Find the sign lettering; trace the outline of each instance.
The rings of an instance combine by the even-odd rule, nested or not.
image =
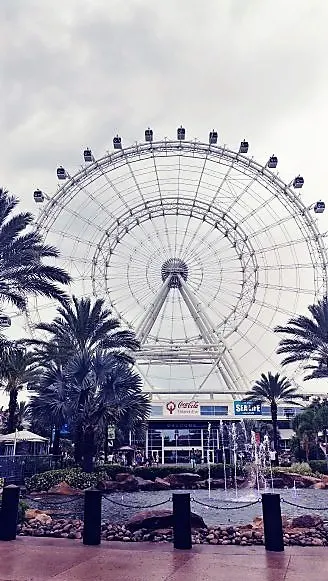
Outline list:
[[[256,403],[249,401],[234,401],[234,412],[236,416],[241,415],[262,415],[262,408],[261,403]]]

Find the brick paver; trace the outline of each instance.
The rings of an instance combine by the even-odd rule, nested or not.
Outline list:
[[[104,542],[100,547],[84,547],[80,541],[61,539],[21,537],[14,541],[6,543],[0,541],[0,581],[46,581],[50,580],[63,581],[328,581],[328,547],[286,547],[285,553],[268,553],[261,547],[216,546],[200,545],[194,546],[191,551],[175,551],[170,544]]]

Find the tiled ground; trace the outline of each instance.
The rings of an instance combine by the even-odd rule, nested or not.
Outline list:
[[[328,581],[328,547],[293,547],[287,548],[283,554],[266,553],[262,547],[196,546],[190,551],[174,551],[170,545],[111,543],[106,542],[99,547],[84,547],[81,542],[62,539],[19,538],[10,543],[0,542],[0,581],[129,581]]]

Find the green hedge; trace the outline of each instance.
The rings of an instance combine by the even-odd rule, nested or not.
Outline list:
[[[72,469],[64,469],[45,472],[41,474],[36,474],[30,478],[26,479],[25,484],[28,491],[36,491],[34,492],[46,491],[63,481],[75,488],[82,490],[96,485],[100,476],[94,473],[92,474],[85,473],[80,469],[74,468]]]
[[[208,469],[207,465],[197,465],[194,469],[190,466],[182,465],[176,465],[154,466],[151,467],[141,466],[133,468],[133,469],[116,465],[106,465],[98,467],[97,471],[106,472],[107,476],[114,479],[118,473],[126,472],[130,472],[135,475],[143,478],[147,480],[155,480],[156,477],[163,478],[170,474],[189,473],[196,473],[203,479],[208,478]],[[213,464],[211,467],[211,478],[224,478],[224,468],[223,464]],[[234,472],[234,467],[227,464],[226,471],[228,476]],[[243,469],[238,467],[237,470],[237,476],[244,475]]]
[[[308,462],[311,468],[312,472],[316,472],[322,474],[328,475],[328,466],[326,461],[324,460],[312,460]]]
[[[194,470],[188,466],[169,466],[137,467],[133,469],[116,465],[105,465],[96,468],[95,472],[91,474],[85,473],[80,468],[74,468],[49,471],[41,474],[36,474],[30,478],[26,479],[25,483],[28,491],[39,492],[48,490],[52,487],[64,481],[74,488],[83,490],[92,486],[96,486],[99,481],[108,478],[114,479],[118,473],[129,472],[145,479],[154,481],[156,477],[164,478],[170,474],[176,474],[188,472],[193,472],[199,475],[202,480],[208,478],[208,468],[206,465],[196,466]],[[224,478],[224,469],[223,464],[213,464],[211,467],[211,478]],[[227,476],[230,477],[234,472],[234,467],[227,465]],[[243,470],[238,467],[237,476],[243,475]]]

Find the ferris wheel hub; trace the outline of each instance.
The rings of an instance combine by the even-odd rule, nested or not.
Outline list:
[[[188,277],[188,267],[185,261],[179,258],[170,258],[163,263],[161,269],[161,274],[163,282],[170,276],[169,288],[179,288],[181,285],[180,276],[186,281]]]

